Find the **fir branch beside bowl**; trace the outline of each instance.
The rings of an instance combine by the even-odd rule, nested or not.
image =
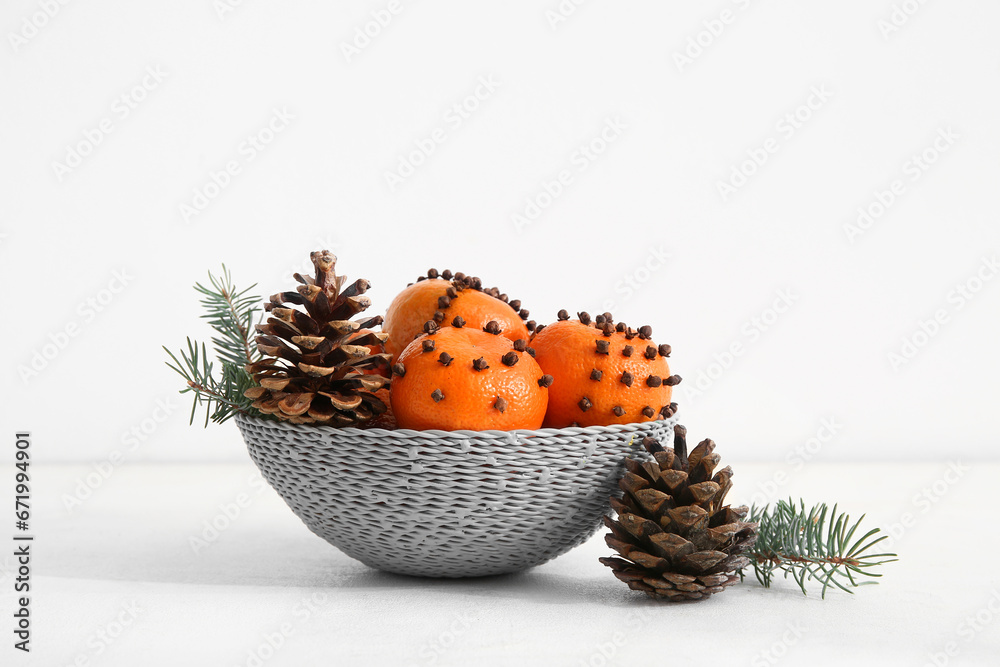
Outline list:
[[[831,586],[852,594],[851,588],[877,583],[871,579],[883,576],[874,568],[898,560],[895,553],[878,553],[875,547],[888,537],[877,528],[872,528],[856,539],[864,515],[853,524],[846,513],[838,513],[836,504],[830,511],[826,504],[818,504],[807,510],[804,500],[799,500],[798,505],[791,498],[778,502],[773,506],[752,507],[748,521],[758,523],[758,536],[755,544],[747,553],[757,579],[764,587],[770,587],[776,572],[782,572],[785,578],[793,578],[803,593],[807,595],[807,583],[814,581],[822,585],[821,594],[823,598]]]
[[[185,379],[186,387],[179,392],[194,394],[190,421],[192,424],[199,405],[206,407],[205,424],[225,422],[238,413],[258,417],[264,416],[252,406],[253,401],[245,396],[246,390],[257,385],[246,369],[247,365],[260,359],[260,354],[251,338],[255,320],[259,320],[261,297],[249,294],[256,284],[242,290],[236,289],[229,271],[223,264],[221,273],[217,276],[209,272],[209,285],[195,284],[194,289],[202,296],[200,303],[205,311],[201,317],[206,319],[216,334],[211,340],[216,359],[222,371],[217,377],[215,363],[211,358],[206,344],[187,338],[187,346],[177,354],[164,347],[171,360],[166,364]]]

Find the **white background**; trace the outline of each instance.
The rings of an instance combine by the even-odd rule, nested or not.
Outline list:
[[[987,281],[961,308],[954,291],[1000,249],[995,197],[1000,143],[998,7],[994,2],[927,3],[890,33],[893,3],[857,0],[805,7],[796,2],[635,3],[586,2],[552,27],[554,2],[406,2],[361,52],[347,57],[343,49],[386,3],[245,2],[222,15],[210,0],[154,4],[94,1],[69,3],[45,20],[36,2],[7,1],[0,12],[3,105],[0,109],[0,277],[7,289],[3,334],[6,378],[2,385],[5,429],[32,429],[38,460],[94,461],[121,450],[128,460],[244,460],[236,428],[192,429],[160,346],[180,347],[186,335],[207,336],[191,286],[225,261],[240,284],[258,282],[263,296],[288,287],[291,270],[307,268],[308,251],[326,247],[338,253],[342,272],[371,279],[376,313],[430,265],[473,273],[523,301],[541,323],[560,309],[600,311],[611,298],[616,315],[634,325],[652,323],[657,341],[672,344],[681,418],[697,439],[710,436],[741,459],[781,459],[819,434],[826,436],[816,460],[994,458],[999,280]],[[512,220],[564,168],[573,181],[520,233]],[[188,222],[180,210],[232,159],[241,172]],[[441,127],[446,139],[394,190],[384,176]],[[874,223],[851,239],[845,229],[898,178],[902,191]],[[771,138],[776,151],[725,199],[718,186]],[[240,147],[267,126],[276,108],[295,117],[250,161]],[[69,174],[56,167],[107,117],[112,129]],[[578,150],[598,137],[609,118],[624,126],[583,171]],[[448,110],[476,92],[480,76],[499,83],[460,124]],[[126,116],[119,98],[142,83],[148,67],[165,73]],[[116,271],[126,271],[127,285],[96,313],[85,302],[103,297]],[[889,356],[917,333],[918,352],[894,369]],[[793,294],[792,306],[771,322],[768,309],[782,290]],[[948,320],[929,338],[917,332],[940,308]],[[912,159],[927,150],[935,161],[914,180]],[[677,63],[691,39],[706,44],[690,63]],[[47,347],[69,324],[78,328],[62,349]],[[932,148],[941,131],[956,136],[941,154]],[[36,375],[22,378],[36,353],[47,352]],[[732,362],[719,360],[734,342],[744,345]],[[647,261],[659,252],[670,257],[647,272]],[[623,288],[628,275],[642,283],[630,294]],[[161,424],[157,401],[174,407]],[[804,118],[792,132],[786,114]]]

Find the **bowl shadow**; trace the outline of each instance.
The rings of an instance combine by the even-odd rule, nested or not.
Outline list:
[[[593,577],[587,571],[574,576],[560,570],[560,558],[522,572],[470,578],[432,578],[403,575],[373,569],[349,557],[306,530],[277,537],[271,532],[244,530],[197,549],[183,539],[169,536],[139,536],[123,534],[96,543],[90,540],[50,551],[39,562],[39,570],[48,576],[103,581],[211,586],[307,588],[401,592],[414,590],[432,594],[500,598],[561,604],[599,601],[613,605],[636,602],[635,596],[609,574],[601,577],[603,567],[598,565]]]

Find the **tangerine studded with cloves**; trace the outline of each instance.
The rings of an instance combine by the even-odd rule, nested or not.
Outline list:
[[[436,327],[448,326],[481,330],[490,322],[495,322],[496,331],[512,341],[528,338],[535,325],[519,300],[512,300],[498,289],[484,287],[480,278],[446,270],[441,272],[431,269],[395,297],[387,310],[382,330],[389,335],[385,344],[387,352],[397,358],[414,338],[422,332],[427,333],[427,323],[431,321]]]
[[[573,425],[586,426],[616,424],[649,421],[674,415],[677,407],[672,401],[672,387],[682,379],[671,373],[667,358],[670,352],[669,345],[657,345],[651,340],[652,330],[648,325],[635,330],[621,323],[614,323],[611,313],[604,313],[593,318],[586,312],[579,313],[577,319],[570,319],[568,311],[562,310],[558,314],[556,322],[537,329],[530,343],[536,352],[535,359],[545,373],[553,376],[555,381],[550,391],[544,427],[560,428]]]
[[[553,377],[545,374],[526,349],[503,336],[470,326],[439,328],[414,340],[402,351],[393,367],[391,394],[394,413],[400,427],[409,429],[472,430],[489,430],[536,429],[542,426]]]

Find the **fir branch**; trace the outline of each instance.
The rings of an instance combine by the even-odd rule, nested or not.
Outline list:
[[[776,571],[781,571],[786,579],[791,577],[807,595],[806,583],[813,580],[822,583],[822,598],[831,586],[851,593],[850,588],[878,582],[862,580],[862,577],[876,578],[883,576],[871,569],[896,560],[895,553],[873,553],[873,548],[888,537],[875,528],[854,539],[864,516],[852,524],[848,515],[837,511],[837,505],[830,511],[826,504],[818,504],[807,511],[804,501],[800,500],[798,505],[790,499],[779,501],[774,507],[752,508],[748,520],[759,524],[757,541],[747,554],[754,568],[756,577],[763,586],[770,587]]]
[[[171,360],[166,364],[185,379],[186,385],[179,393],[193,393],[191,424],[200,405],[206,407],[205,426],[210,422],[222,423],[237,413],[260,416],[259,412],[252,407],[252,400],[245,397],[243,392],[256,385],[245,366],[261,357],[251,339],[255,318],[259,312],[260,297],[248,294],[255,286],[240,291],[233,285],[230,273],[223,264],[221,275],[215,276],[209,271],[210,288],[199,283],[194,288],[204,297],[199,301],[206,311],[203,316],[217,333],[211,340],[222,371],[220,379],[215,377],[213,363],[209,358],[206,345],[187,338],[187,348],[176,355],[164,346]]]
[[[222,273],[218,276],[208,273],[211,288],[196,282],[194,289],[204,296],[200,302],[206,312],[202,315],[219,335],[212,339],[218,359],[243,366],[259,358],[259,353],[250,338],[255,316],[259,311],[258,304],[262,301],[259,296],[247,295],[256,287],[256,283],[241,291],[237,290],[232,281],[230,271],[222,264]]]
[[[185,379],[186,385],[179,393],[193,393],[193,400],[190,421],[192,425],[199,405],[206,406],[205,427],[210,422],[222,423],[238,412],[246,414],[257,414],[256,410],[251,407],[252,401],[243,395],[243,391],[254,384],[252,379],[244,368],[222,360],[222,380],[216,380],[213,373],[213,363],[209,361],[205,344],[200,344],[187,338],[187,350],[180,351],[180,358],[164,346],[163,348],[173,361],[166,364]]]

